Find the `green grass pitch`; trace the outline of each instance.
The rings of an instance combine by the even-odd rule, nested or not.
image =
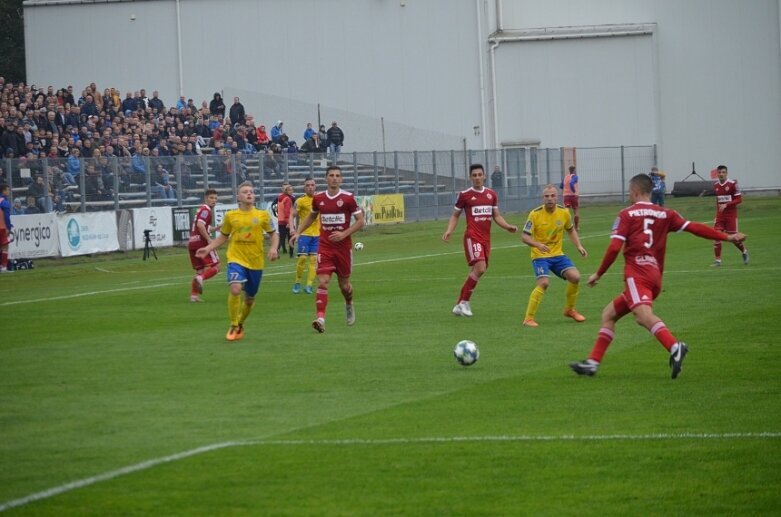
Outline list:
[[[671,381],[665,349],[628,317],[618,325],[616,337],[597,376],[581,379],[566,364],[586,357],[597,333],[601,308],[621,290],[621,258],[595,289],[581,287],[578,308],[588,319],[580,325],[561,316],[565,283],[554,279],[541,305],[538,330],[520,326],[533,279],[528,251],[518,237],[494,228],[490,268],[472,297],[473,318],[455,318],[450,312],[467,271],[460,241],[463,217],[451,244],[441,242],[446,220],[366,229],[357,236],[366,248],[356,255],[353,278],[357,325],[346,327],[341,296],[332,281],[326,334],[316,334],[310,326],[314,311],[313,295],[291,295],[294,261],[284,258],[268,265],[243,341],[228,344],[223,338],[228,327],[224,271],[206,283],[203,304],[188,302],[191,273],[185,249],[159,250],[159,261],[141,261],[141,252],[78,259],[37,261],[35,270],[0,276],[0,508],[19,515],[590,515],[777,514],[781,509],[781,354],[776,348],[781,332],[781,199],[749,197],[740,208],[742,230],[748,234],[752,263],[743,267],[738,250],[725,243],[723,268],[711,268],[712,244],[686,233],[669,237],[664,289],[654,308],[676,335],[691,346],[681,377]],[[566,249],[585,278],[599,266],[618,205],[586,205],[582,210],[582,238],[590,256],[582,260],[568,242]],[[689,219],[706,222],[713,216],[713,198],[669,200]],[[451,355],[454,344],[468,338],[480,346],[481,360],[469,368],[460,367]],[[526,214],[505,214],[510,222],[522,226]]]

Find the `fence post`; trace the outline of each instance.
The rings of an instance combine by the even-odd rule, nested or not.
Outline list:
[[[358,190],[358,169],[357,152],[353,151],[353,182],[354,186],[352,191],[357,194]],[[334,160],[333,164],[338,166],[338,163]]]
[[[415,178],[414,189],[416,200],[416,221],[420,221],[420,200],[419,177],[418,156],[418,152],[416,149],[413,153],[414,176]]]
[[[177,203],[177,207],[182,208],[182,199],[184,195],[184,187],[182,183],[182,171],[183,155],[175,155],[175,171],[176,183],[178,188]]]
[[[379,185],[378,168],[377,151],[373,151],[373,163],[374,185],[374,193],[375,195],[379,194]]]
[[[79,182],[80,200],[81,203],[80,208],[80,213],[86,213],[86,186],[84,158],[79,160],[80,164]]]
[[[146,178],[146,207],[152,207],[151,182],[151,165],[149,157],[142,157],[145,164]]]
[[[113,155],[112,159],[112,163],[114,194],[114,208],[116,212],[120,209],[119,200],[119,187],[120,183],[119,178],[119,158]]]
[[[626,203],[625,170],[625,155],[624,151],[625,149],[623,145],[620,147],[621,167],[621,183],[622,203]]]
[[[434,216],[434,220],[438,220],[438,208],[439,204],[438,201],[438,177],[437,168],[436,151],[432,151],[432,169],[433,187],[434,203],[433,201]]]
[[[395,192],[399,194],[399,168],[398,155],[398,151],[394,151],[393,154],[394,160],[395,180],[394,178],[395,184]]]
[[[454,197],[457,190],[456,174],[455,157],[455,150],[450,150],[451,158],[451,164],[452,186],[452,193]]]

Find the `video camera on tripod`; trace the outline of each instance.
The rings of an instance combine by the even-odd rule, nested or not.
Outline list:
[[[155,260],[158,260],[155,249],[152,243],[151,234],[152,230],[147,229],[143,231],[144,237],[144,244],[145,242],[144,249],[143,260],[146,261],[150,256],[150,252],[152,256],[154,256]]]

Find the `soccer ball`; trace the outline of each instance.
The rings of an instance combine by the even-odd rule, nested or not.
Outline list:
[[[467,340],[463,340],[456,344],[453,353],[456,361],[463,366],[469,366],[475,363],[479,358],[479,350],[477,346],[473,341]]]
[[[360,251],[363,250],[364,246],[365,245],[361,242],[357,242],[354,244],[354,248],[356,251]]]

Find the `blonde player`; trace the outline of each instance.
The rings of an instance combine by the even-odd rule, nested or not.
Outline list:
[[[316,218],[311,225],[299,236],[297,243],[297,259],[295,281],[292,291],[295,294],[299,294],[302,288],[301,283],[304,271],[308,267],[307,281],[303,291],[307,294],[313,294],[313,283],[316,276],[317,262],[317,256],[319,245],[320,221]],[[291,234],[295,234],[298,226],[312,211],[312,205],[316,187],[314,179],[306,178],[304,185],[304,195],[297,199],[294,206],[296,215],[291,222],[292,226]]]
[[[536,278],[536,286],[530,295],[523,325],[529,327],[538,327],[535,316],[549,283],[550,272],[567,281],[566,299],[564,311],[564,316],[579,322],[585,321],[585,317],[575,310],[579,289],[580,273],[563,251],[563,237],[565,230],[569,235],[570,239],[584,258],[588,254],[580,243],[577,231],[572,223],[570,212],[565,208],[557,204],[558,190],[554,185],[550,184],[543,188],[543,205],[531,211],[525,224],[522,235],[522,241],[531,247],[532,264]]]
[[[227,241],[229,241],[227,252],[229,293],[228,304],[230,327],[226,335],[227,341],[235,341],[244,338],[244,323],[251,312],[255,297],[259,289],[264,266],[264,232],[272,235],[267,257],[272,261],[277,259],[279,238],[268,212],[257,209],[254,204],[255,200],[254,189],[251,182],[244,182],[239,187],[237,196],[239,208],[226,213],[218,236],[207,246],[199,249],[195,254],[200,257],[204,257]],[[244,290],[243,301],[240,293]]]

